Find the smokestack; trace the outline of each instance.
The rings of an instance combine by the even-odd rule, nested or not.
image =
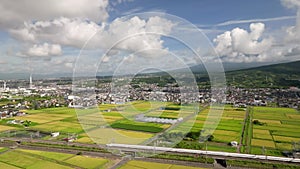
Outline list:
[[[4,81],[3,88],[4,92],[6,89],[6,81]]]
[[[32,86],[32,74],[30,74],[30,76],[29,83],[30,81],[29,87],[31,90]]]

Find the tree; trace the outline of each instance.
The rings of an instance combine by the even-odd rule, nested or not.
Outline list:
[[[23,124],[25,127],[29,127],[31,125],[31,121],[26,120]]]
[[[214,137],[213,135],[208,135],[208,139],[206,140],[211,141],[215,138]]]

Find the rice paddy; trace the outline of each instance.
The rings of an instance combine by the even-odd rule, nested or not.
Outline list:
[[[101,168],[105,168],[106,164],[112,160],[103,158],[95,157],[90,157],[79,155],[62,153],[52,152],[39,151],[35,150],[16,149],[11,151],[0,154],[0,168],[15,169],[25,168],[32,169],[54,169],[52,168],[59,169],[84,168],[87,169]]]
[[[133,160],[128,162],[124,165],[119,168],[122,169],[179,169],[183,168],[188,169],[202,169],[204,168],[193,167],[178,165],[162,163],[151,162],[137,161]]]
[[[255,147],[267,147],[271,148],[270,150],[274,149],[281,150],[291,150],[294,143],[300,142],[300,114],[297,110],[289,108],[282,108],[260,107],[253,107],[253,120],[257,120],[262,124],[258,125],[253,125],[253,138],[250,144]]]
[[[239,141],[242,135],[242,131],[246,114],[246,109],[236,108],[226,104],[223,111],[218,107],[207,108],[203,109],[197,114],[195,114],[195,109],[192,105],[180,105],[164,102],[156,102],[136,101],[120,105],[106,104],[99,105],[99,108],[91,109],[75,109],[63,107],[61,108],[52,108],[36,110],[26,110],[27,115],[13,118],[17,120],[28,120],[34,122],[28,129],[51,133],[57,131],[61,132],[61,136],[56,138],[46,137],[42,139],[61,139],[65,137],[69,134],[74,134],[78,135],[76,142],[89,143],[95,143],[104,144],[113,142],[118,143],[139,144],[164,131],[168,130],[172,125],[170,124],[165,124],[135,121],[135,116],[141,114],[149,117],[153,117],[175,119],[181,117],[187,117],[194,114],[194,117],[177,125],[170,132],[190,131],[195,132],[200,132],[203,130],[211,130],[214,139],[208,143],[208,150],[221,150],[233,152],[237,151],[236,149],[227,145],[230,141]],[[263,147],[276,151],[292,150],[295,143],[300,142],[300,113],[294,109],[286,108],[260,107],[253,107],[252,118],[251,124],[248,131],[250,134],[246,136],[249,141],[247,145],[249,152],[255,152]],[[15,126],[2,122],[0,125],[0,132],[4,132],[12,130],[23,130],[24,127],[15,125]],[[252,124],[254,120],[258,120],[260,124]],[[215,118],[216,114],[219,118]]]

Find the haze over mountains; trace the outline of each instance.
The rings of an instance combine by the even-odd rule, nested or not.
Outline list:
[[[256,65],[246,63],[234,64],[225,63],[223,64],[226,74],[227,84],[242,87],[272,87],[287,88],[293,86],[300,88],[300,61],[296,61],[294,62],[283,63],[277,64],[260,66],[260,64]],[[42,74],[34,73],[33,75],[34,79],[58,78],[61,77],[72,77],[73,73],[49,74]],[[8,74],[0,73],[1,79],[29,79],[29,73],[6,73]],[[197,65],[190,68],[194,73],[199,75],[205,79],[209,79],[206,72],[204,65]],[[96,76],[108,76],[112,75],[108,73],[106,74],[99,74]],[[185,70],[184,69],[179,69],[175,71],[181,72]]]

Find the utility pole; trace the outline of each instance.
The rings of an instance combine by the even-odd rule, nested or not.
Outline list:
[[[204,143],[206,143],[205,146],[206,153],[205,154],[205,164],[207,164],[207,141]]]

